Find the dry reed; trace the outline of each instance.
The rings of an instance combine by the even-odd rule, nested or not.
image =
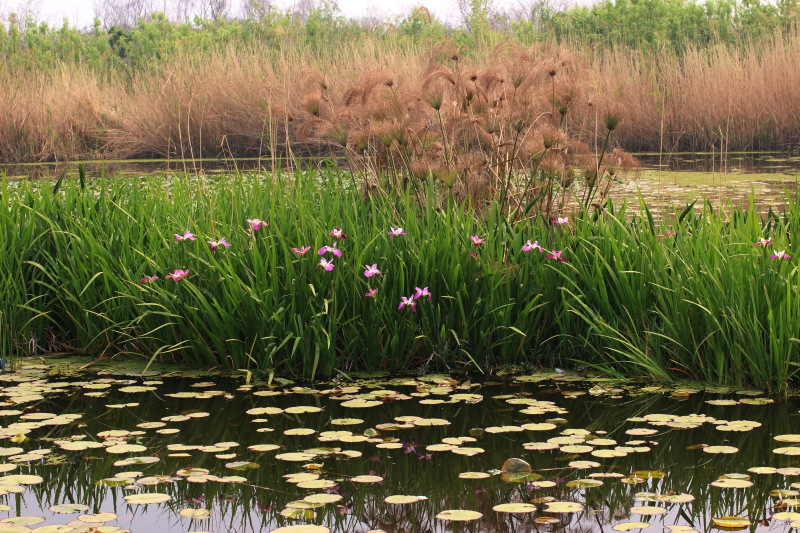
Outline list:
[[[187,54],[166,65],[125,78],[114,74],[98,75],[68,64],[55,74],[7,69],[0,72],[0,162],[98,158],[252,156],[285,156],[294,153],[327,153],[334,137],[352,133],[353,159],[365,139],[397,138],[402,128],[425,126],[435,132],[425,154],[413,160],[415,170],[467,171],[500,164],[502,157],[489,162],[466,152],[456,170],[448,153],[448,136],[456,136],[462,146],[494,143],[495,149],[511,138],[509,128],[514,119],[560,128],[569,138],[599,147],[604,139],[603,115],[611,110],[622,118],[614,137],[618,145],[628,149],[661,151],[775,149],[800,141],[800,70],[793,67],[800,52],[800,36],[794,35],[742,49],[689,50],[680,58],[667,53],[657,56],[627,51],[569,51],[544,47],[524,50],[508,44],[478,58],[452,60],[457,51],[441,48],[434,51],[402,48],[366,40],[321,57],[301,48],[280,52],[265,50],[232,50],[208,55]],[[474,98],[479,128],[458,123],[458,118],[441,124],[433,106],[454,98]],[[539,152],[547,133],[537,128],[522,138],[515,157],[524,158]],[[493,98],[512,98],[518,103],[499,113]],[[464,180],[463,186],[489,187],[476,179]],[[502,133],[491,120],[493,113],[505,129]],[[524,117],[513,114],[524,108]]]

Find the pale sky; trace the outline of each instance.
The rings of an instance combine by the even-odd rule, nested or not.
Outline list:
[[[90,25],[93,19],[95,2],[100,0],[0,0],[0,20],[10,12],[25,13],[27,8],[37,15],[37,19],[59,25],[66,16],[74,26],[82,27]],[[425,5],[438,19],[458,24],[460,18],[456,0],[338,0],[338,4],[343,14],[349,17],[384,15],[388,18],[409,13],[413,6]],[[492,7],[504,11],[529,4],[534,0],[493,0]],[[298,0],[274,0],[280,8],[291,8]],[[234,15],[238,14],[242,0],[231,0]]]

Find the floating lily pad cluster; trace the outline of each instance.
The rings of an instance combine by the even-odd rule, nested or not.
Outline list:
[[[236,530],[288,532],[449,530],[471,522],[474,531],[522,531],[550,525],[567,531],[663,529],[680,532],[767,527],[780,531],[800,526],[800,434],[771,428],[764,415],[774,402],[755,391],[648,387],[579,381],[574,375],[550,374],[517,376],[510,382],[479,383],[444,375],[372,379],[303,387],[278,380],[269,385],[87,375],[66,381],[44,379],[45,365],[27,364],[18,373],[2,375],[0,477],[0,533],[40,533],[152,531],[151,516],[159,516],[159,531],[225,531],[234,516],[246,524]],[[740,450],[759,450],[762,464]],[[79,471],[85,478],[68,481]],[[13,507],[17,496],[24,505]]]

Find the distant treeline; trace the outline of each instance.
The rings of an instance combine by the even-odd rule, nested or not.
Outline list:
[[[177,23],[161,12],[133,14],[125,19],[96,19],[92,27],[79,29],[66,22],[60,27],[12,14],[4,21],[0,17],[0,60],[8,66],[43,69],[52,68],[64,62],[77,63],[97,70],[145,68],[170,59],[179,51],[216,52],[232,47],[270,48],[277,51],[295,46],[318,52],[337,49],[346,44],[366,39],[391,42],[392,46],[417,45],[449,39],[465,54],[492,47],[498,42],[510,39],[525,45],[544,42],[577,46],[629,46],[633,48],[682,50],[715,45],[750,45],[756,41],[795,30],[800,13],[800,0],[780,0],[774,3],[762,0],[710,0],[704,3],[681,0],[620,0],[603,2],[587,7],[553,8],[544,0],[509,14],[490,10],[485,0],[472,0],[461,24],[453,27],[438,20],[423,6],[391,21],[372,19],[353,19],[342,16],[335,2],[327,2],[303,12],[271,9],[252,11],[245,17],[195,18]]]

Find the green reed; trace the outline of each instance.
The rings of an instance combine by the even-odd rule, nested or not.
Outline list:
[[[5,245],[0,283],[5,295],[0,310],[0,343],[7,356],[54,351],[79,351],[95,356],[131,355],[151,360],[175,360],[189,365],[313,377],[360,369],[425,369],[489,371],[499,364],[588,366],[615,374],[644,374],[660,380],[690,378],[787,390],[800,363],[797,259],[770,259],[775,249],[793,254],[800,199],[788,198],[785,213],[764,218],[753,208],[722,211],[686,209],[659,226],[641,204],[642,217],[608,205],[600,214],[585,213],[562,226],[540,218],[508,222],[498,205],[478,214],[463,205],[440,201],[432,181],[413,192],[392,191],[367,197],[341,173],[324,171],[291,175],[231,176],[216,178],[160,177],[82,182],[67,180],[58,185],[16,182],[3,184],[2,230]],[[341,226],[348,238],[337,243],[344,253],[331,272],[321,269],[317,250],[336,241],[328,232]],[[397,308],[402,298],[415,294],[415,287],[428,287],[433,296],[416,299],[417,312]],[[536,239],[547,250],[563,250],[564,263],[522,246]],[[206,241],[226,237],[232,246],[212,251]],[[189,269],[189,276],[176,282],[164,277],[176,269]],[[385,276],[364,277],[365,265],[376,264]],[[270,226],[253,232],[245,220],[264,219]],[[198,240],[177,242],[172,234],[195,233]],[[402,227],[407,235],[389,236],[389,227]],[[306,255],[296,255],[291,247],[311,246]],[[470,235],[486,238],[484,245],[472,246]],[[761,236],[774,241],[774,245],[754,246]],[[153,283],[139,283],[146,274],[161,277]]]

